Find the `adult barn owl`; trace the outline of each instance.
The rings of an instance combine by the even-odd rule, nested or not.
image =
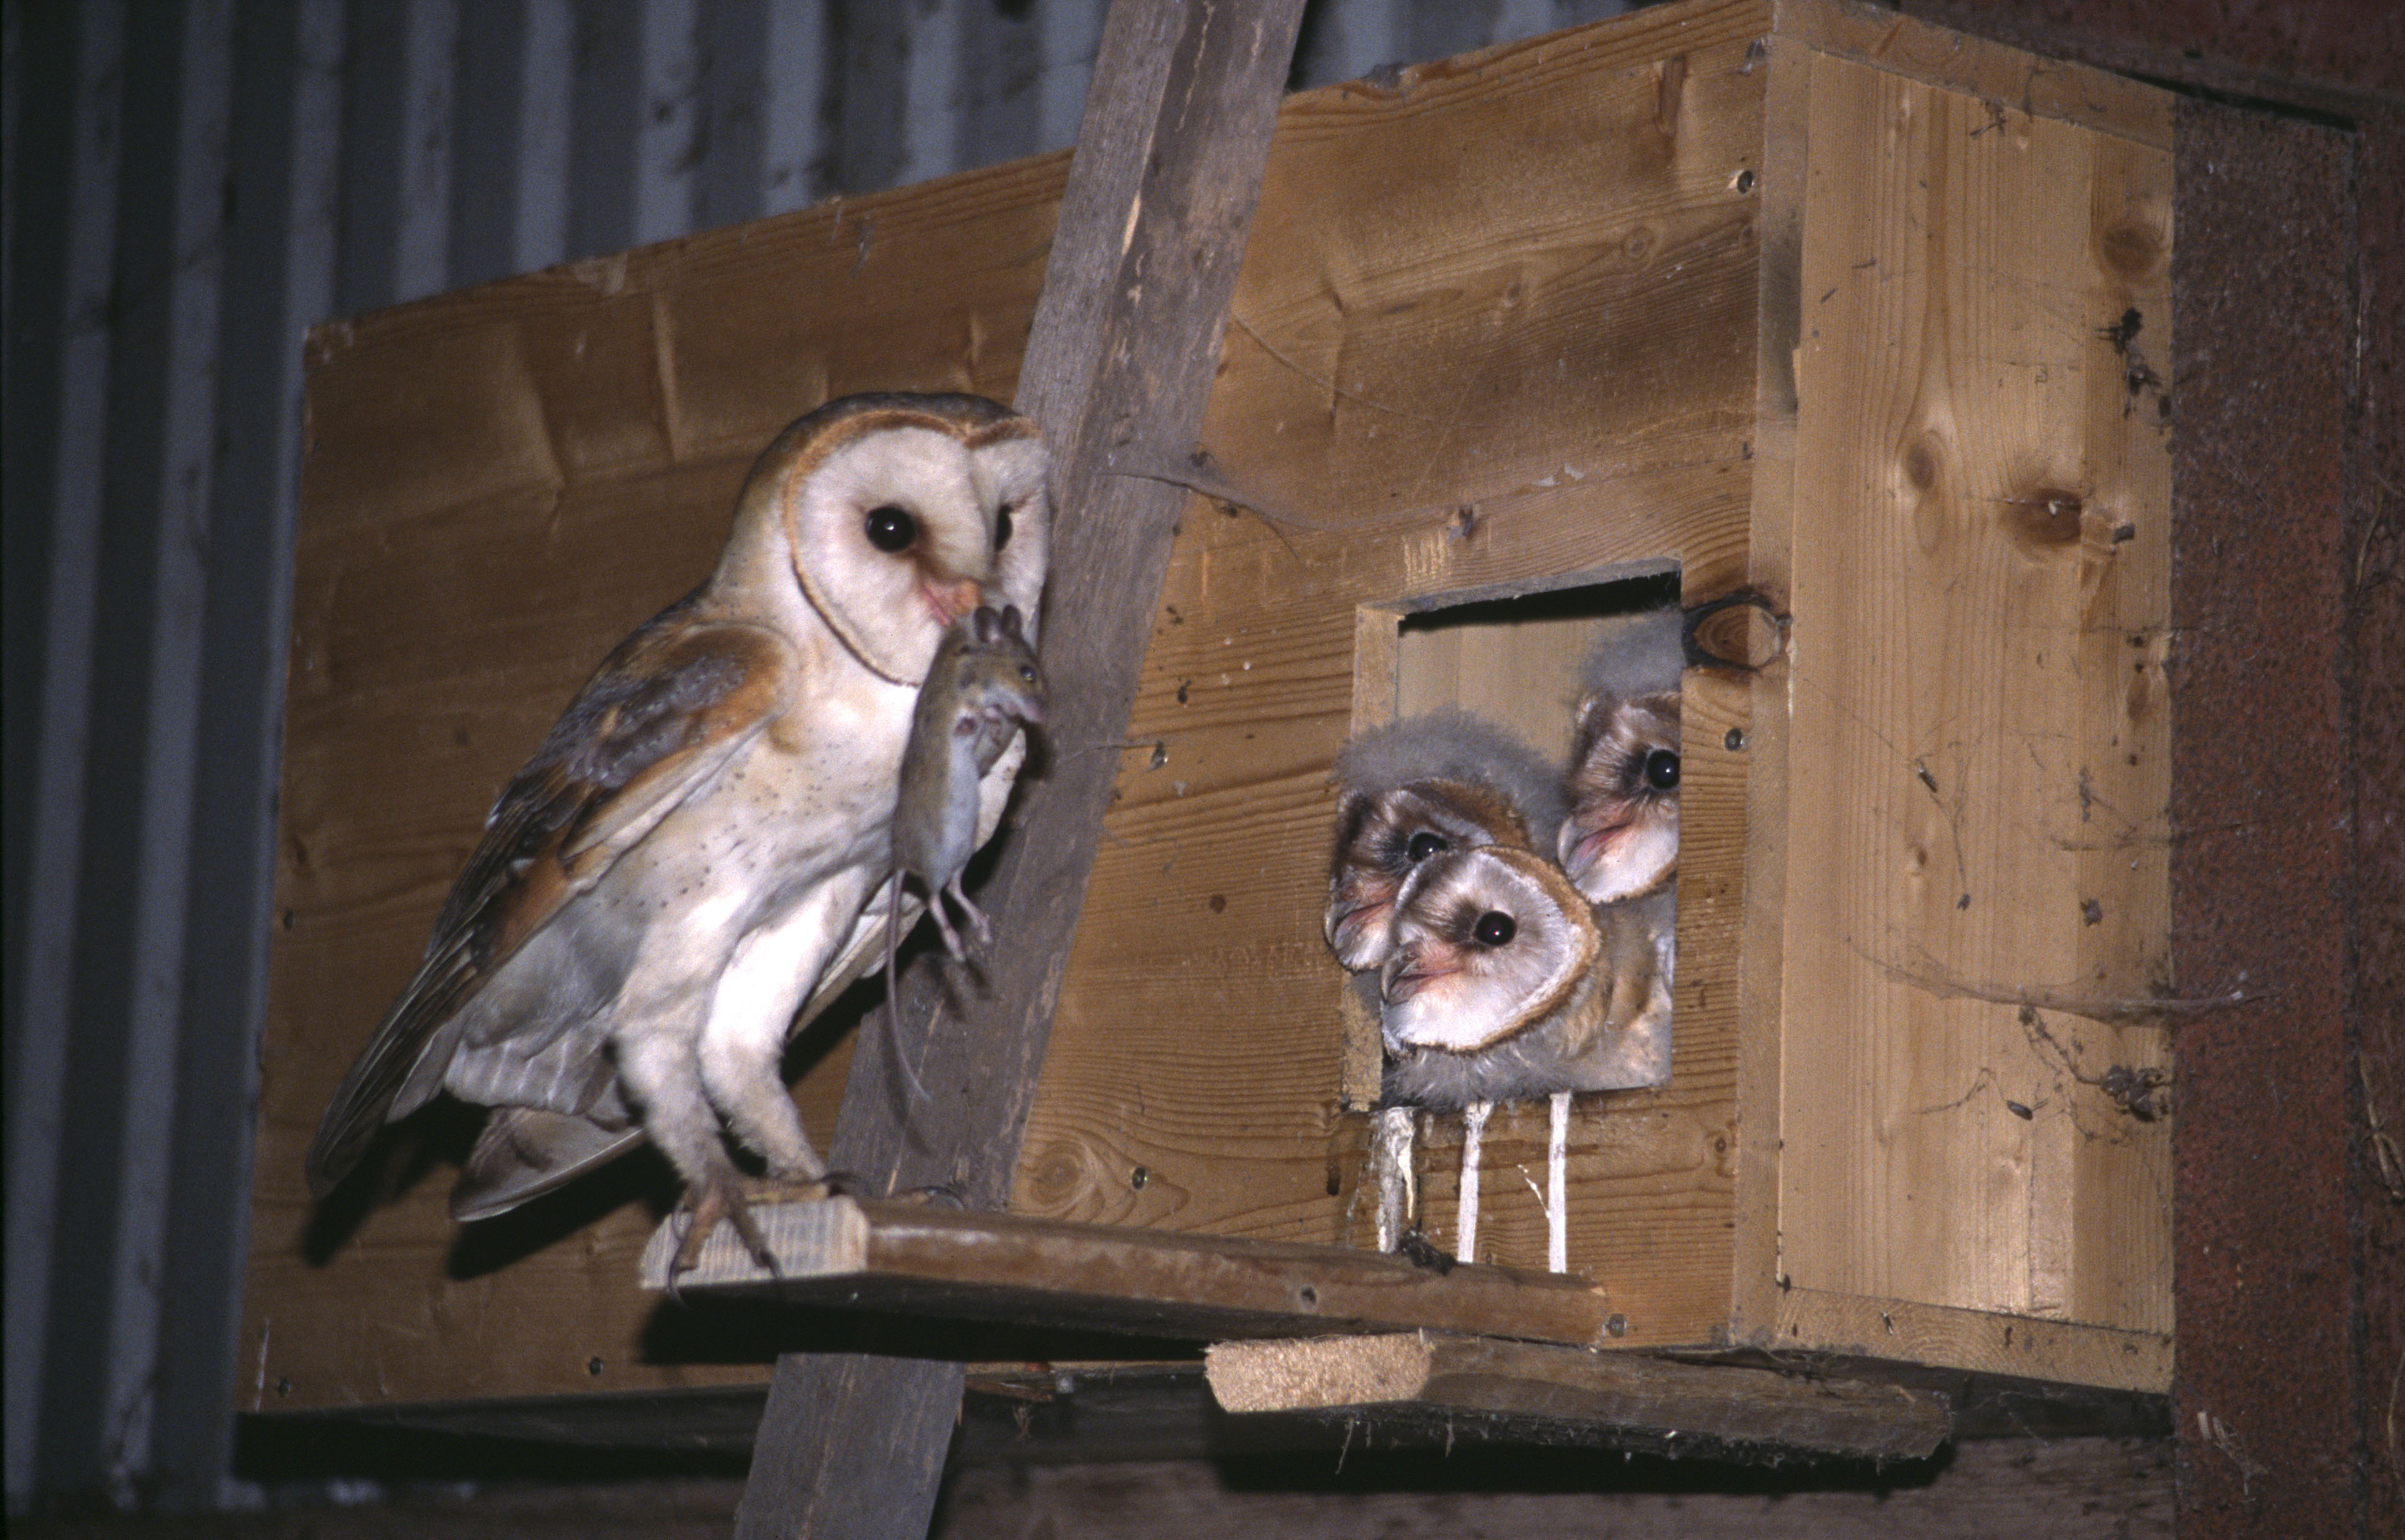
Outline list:
[[[724,1217],[760,1250],[725,1132],[763,1157],[770,1184],[813,1184],[824,1174],[778,1070],[797,1007],[817,1006],[875,960],[885,920],[863,910],[890,867],[890,825],[917,692],[948,626],[986,601],[1034,615],[1048,553],[1048,458],[1035,425],[995,402],[966,395],[866,395],[835,400],[789,426],[758,458],[742,487],[720,565],[702,586],[639,628],[606,658],[499,800],[435,926],[425,958],[333,1097],[306,1159],[311,1188],[322,1195],[354,1166],[379,1128],[444,1092],[493,1110],[451,1201],[462,1220],[499,1213],[649,1137],[682,1176],[693,1218],[681,1265]],[[1024,745],[1014,744],[981,789],[981,836],[998,819]]]
[[[1551,861],[1526,850],[1491,847],[1434,856],[1411,874],[1399,897],[1393,924],[1394,950],[1382,970],[1382,1032],[1388,1057],[1383,1093],[1390,1103],[1450,1110],[1485,1101],[1526,1099],[1558,1092],[1644,1084],[1653,1013],[1669,1007],[1652,932],[1634,913],[1592,907]]]
[[[1362,734],[1340,751],[1331,773],[1341,789],[1323,930],[1342,966],[1356,973],[1377,969],[1389,956],[1392,910],[1399,889],[1415,866],[1437,853],[1490,845],[1551,849],[1565,807],[1557,777],[1535,752],[1505,729],[1457,708],[1444,708]]]

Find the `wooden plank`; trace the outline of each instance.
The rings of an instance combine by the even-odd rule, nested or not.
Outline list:
[[[1785,1288],[1776,1288],[1776,1313],[1767,1328],[1744,1337],[1774,1350],[1807,1348],[1864,1360],[1942,1365],[2038,1381],[2054,1381],[2159,1395],[2172,1381],[2173,1342],[2160,1331],[2128,1330],[1807,1288],[1790,1281]]]
[[[1779,1296],[1779,1199],[1785,1112],[1779,1084],[1787,980],[1784,949],[1788,862],[1789,713],[1793,665],[1792,649],[1754,678],[1742,721],[1733,725],[1728,743],[1745,764],[1740,970],[1731,991],[1742,1024],[1737,1045],[1734,1239],[1728,1339],[1765,1345]],[[1795,525],[1810,513],[1797,510],[1796,364],[1802,329],[1801,278],[1810,164],[1810,50],[1775,35],[1768,44],[1764,114],[1762,258],[1757,273],[1756,429],[1749,577],[1751,587],[1784,606],[1791,602]]]
[[[1793,1450],[1899,1461],[1928,1457],[1950,1434],[1946,1398],[1930,1392],[1735,1367],[1677,1363],[1635,1352],[1599,1351],[1420,1334],[1215,1344],[1205,1358],[1212,1391],[1223,1407],[1236,1413],[1321,1411],[1407,1423],[1442,1421],[1472,1438],[1498,1434],[1530,1441],[1586,1443],[1672,1452],[1739,1450],[1764,1460]]]
[[[1956,32],[1860,0],[1778,0],[1776,27],[1780,36],[1828,54],[2032,116],[2059,120],[2168,150],[2173,143],[2173,96],[2124,76]]]
[[[1142,643],[1183,496],[1160,483],[1109,475],[1121,455],[1155,463],[1182,456],[1196,436],[1300,20],[1301,0],[1183,7],[1163,0],[1118,0],[1107,21],[1017,404],[1045,426],[1058,460],[1056,520],[1043,651],[1049,685],[1048,773],[1013,819],[999,869],[982,891],[1005,943],[990,956],[982,996],[963,1002],[927,968],[888,1007],[896,1018],[929,1021],[921,1100],[893,1076],[893,1056],[855,1056],[829,1159],[871,1189],[942,1185],[981,1210],[1002,1206],[1050,1034],[1064,958],[1078,924],[1114,758],[1082,750],[1123,735]],[[960,1365],[863,1354],[789,1354],[779,1360],[738,1535],[916,1533],[927,1527],[960,1399]]]
[[[678,1281],[682,1293],[851,1305],[893,1313],[927,1314],[1189,1340],[1422,1328],[1590,1346],[1605,1341],[1619,1323],[1609,1290],[1580,1278],[1478,1265],[1435,1268],[1375,1252],[1048,1221],[841,1197],[822,1202],[761,1208],[757,1213],[777,1266],[767,1269],[730,1236],[712,1237],[696,1268]],[[680,1236],[665,1225],[646,1251],[641,1266],[645,1287],[663,1290]]]
[[[2160,387],[2141,372],[2167,322],[2168,161],[2161,151],[1932,88],[1838,58],[1810,61],[1810,145],[1808,210],[1803,246],[1794,496],[1815,525],[1793,542],[1794,636],[1786,839],[1816,857],[1787,866],[1779,1230],[1782,1286],[2164,1335],[2169,1325],[2168,1111],[2116,1104],[2106,1076],[2161,1072],[2168,1033],[2146,1004],[2167,989],[2168,470]],[[2097,1358],[2118,1367],[2123,1345],[2099,1339]],[[2135,341],[2114,336],[2131,312],[2144,319]]]
[[[1599,1460],[1590,1451],[1486,1451],[1442,1444],[1436,1449],[1415,1443],[1399,1449],[1351,1439],[1341,1463],[1326,1452],[1259,1467],[1223,1461],[1087,1465],[996,1465],[962,1471],[949,1485],[941,1536],[1072,1534],[1081,1540],[1151,1540],[1171,1514],[1180,1540],[1386,1540],[1394,1535],[1507,1535],[1523,1540],[1984,1540],[2023,1533],[2070,1540],[2171,1540],[2173,1477],[2167,1442],[2113,1438],[1999,1440],[1960,1445],[1934,1461],[1873,1471],[1802,1461],[1779,1470],[1708,1479],[1689,1467]]]
[[[1871,1470],[1850,1463],[1807,1462],[1712,1480],[1690,1466],[1597,1461],[1590,1451],[1366,1447],[1334,1430],[1304,1449],[1252,1450],[1250,1460],[1153,1454],[1124,1462],[1056,1461],[1002,1440],[994,1457],[952,1472],[935,1540],[1056,1535],[1086,1540],[1156,1540],[1172,1514],[1179,1540],[1385,1540],[1401,1534],[1512,1535],[1516,1540],[1990,1540],[2002,1534],[2042,1534],[2052,1540],[2171,1540],[2173,1475],[2169,1441],[2113,1437],[2000,1439],[1962,1444],[1936,1460]],[[19,1540],[711,1540],[727,1533],[740,1496],[739,1479],[687,1477],[593,1483],[479,1482],[472,1494],[453,1495],[432,1481],[404,1498],[207,1516],[19,1517],[10,1525]]]

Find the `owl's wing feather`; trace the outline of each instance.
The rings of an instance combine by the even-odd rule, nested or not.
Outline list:
[[[534,1107],[502,1106],[493,1108],[449,1197],[452,1217],[464,1222],[495,1216],[560,1186],[585,1171],[631,1150],[644,1140],[643,1132],[621,1105],[609,1115],[571,1115]]]
[[[306,1159],[310,1186],[321,1196],[353,1166],[382,1126],[431,1099],[464,1028],[463,1010],[520,949],[685,799],[706,785],[783,709],[794,671],[787,646],[770,631],[752,625],[696,623],[689,597],[635,631],[606,659],[495,805],[482,837],[444,905],[420,967],[387,1013],[331,1102]],[[556,1029],[544,1017],[526,1023],[533,1031]]]

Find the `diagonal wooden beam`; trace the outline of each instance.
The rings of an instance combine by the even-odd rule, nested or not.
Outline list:
[[[1001,936],[986,964],[987,992],[955,1005],[926,969],[903,989],[902,1019],[933,1022],[921,1098],[905,1124],[887,1054],[856,1055],[831,1151],[832,1164],[871,1191],[942,1185],[977,1208],[1000,1208],[1008,1190],[1111,787],[1146,642],[1185,494],[1159,483],[1111,475],[1115,464],[1160,464],[1196,442],[1299,24],[1302,0],[1116,0],[1106,22],[1016,402],[1044,425],[1059,463],[1059,504],[1042,653],[1053,693],[1043,777],[1026,789],[998,869],[981,894]],[[785,1355],[776,1370],[736,1532],[742,1537],[919,1534],[928,1524],[960,1401],[961,1365],[877,1354],[873,1339],[858,1353]]]

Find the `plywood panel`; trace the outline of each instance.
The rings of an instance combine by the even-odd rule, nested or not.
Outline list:
[[[2165,413],[2144,363],[2164,341],[2169,167],[2164,152],[1824,56],[1810,63],[1809,179],[1802,248],[1796,431],[1779,1240],[1784,1281],[1807,1289],[2157,1331],[2168,1328],[2168,1114],[2137,1117],[2105,1094],[2105,1077],[2161,1069],[2166,1035],[2146,1003],[2165,987],[2168,704],[2161,672],[2169,530]]]
[[[1554,586],[1572,575],[1676,562],[1691,595],[1725,591],[1745,573],[1757,246],[1751,168],[1760,156],[1762,74],[1747,59],[1767,12],[1742,5],[1709,5],[1404,72],[1392,88],[1343,87],[1290,101],[1272,160],[1202,444],[1214,474],[1270,518],[1197,499],[1176,544],[1125,747],[1061,744],[1055,752],[1119,752],[1123,772],[1067,977],[1013,1204],[1062,1218],[1368,1245],[1364,1118],[1343,1110],[1341,979],[1318,930],[1333,801],[1325,776],[1356,712],[1357,665],[1374,693],[1387,662],[1356,657],[1371,611],[1418,608],[1442,595]],[[1691,954],[1682,917],[1678,1057],[1670,1088],[1582,1100],[1572,1143],[1573,1264],[1607,1285],[1637,1341],[1703,1340],[1726,1315],[1736,1013],[1727,987],[1690,1022]],[[1543,1265],[1542,1220],[1511,1171],[1543,1124],[1507,1113],[1493,1127],[1482,1259]],[[1737,892],[1742,791],[1720,804],[1728,867],[1714,881]],[[1723,914],[1720,977],[1734,976],[1734,902]],[[1436,1173],[1456,1131],[1438,1128],[1426,1162]]]

